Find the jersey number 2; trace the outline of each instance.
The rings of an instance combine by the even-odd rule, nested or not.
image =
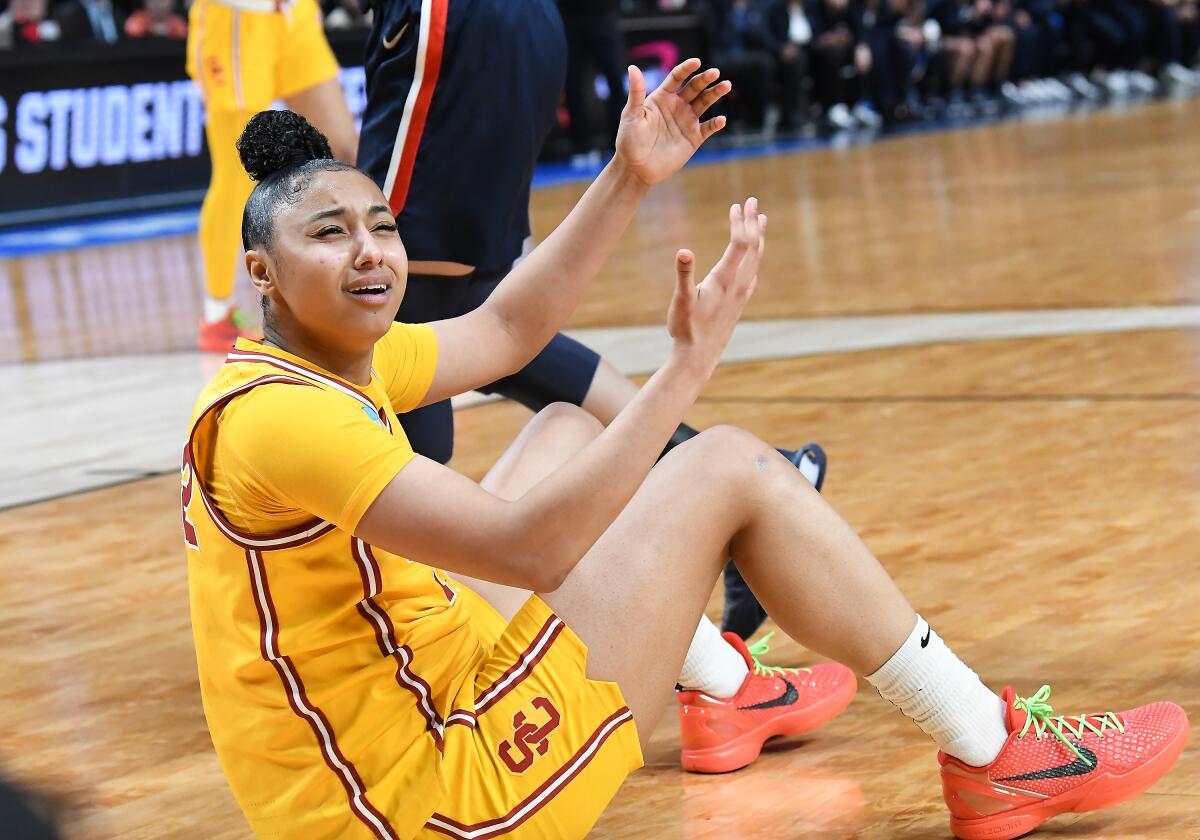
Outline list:
[[[192,501],[194,486],[194,476],[190,465],[185,459],[181,471],[181,497],[183,532],[185,544],[195,550],[200,551],[195,525],[189,517],[188,510]]]

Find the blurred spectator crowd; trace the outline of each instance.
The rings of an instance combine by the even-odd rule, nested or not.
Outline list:
[[[1200,45],[1200,0],[556,0],[563,15],[569,51],[566,97],[575,152],[588,153],[613,135],[624,94],[607,97],[604,125],[597,125],[594,90],[598,76],[612,90],[621,91],[626,63],[621,17],[669,13],[689,19],[708,59],[736,86],[725,107],[733,128],[751,132],[867,128],[928,118],[965,117],[1042,104],[1155,95],[1178,89],[1200,88],[1200,75],[1194,70]],[[85,44],[115,44],[143,38],[185,39],[187,31],[185,0],[0,0],[0,50],[54,49]],[[370,22],[357,0],[321,0],[328,29],[364,27]]]
[[[1030,107],[1146,97],[1200,88],[1200,74],[1194,70],[1200,49],[1199,0],[650,0],[558,0],[566,26],[570,56],[566,95],[576,155],[595,156],[597,147],[615,132],[622,97],[609,98],[607,131],[596,136],[587,121],[586,90],[599,73],[609,90],[619,89],[625,58],[620,49],[620,15],[655,7],[693,13],[707,45],[707,60],[734,82],[734,93],[722,104],[734,131],[786,133],[874,128],[927,119],[966,119]]]
[[[1196,0],[709,0],[705,14],[715,61],[741,92],[740,116],[753,127],[762,127],[775,107],[780,128],[792,129],[816,118],[835,128],[870,127],[931,117],[965,117],[1032,105],[1156,94],[1200,86],[1200,75],[1193,70],[1200,44],[1200,20]]]
[[[91,44],[115,44],[128,39],[151,37],[173,39],[186,39],[187,25],[175,0],[142,0],[133,6],[109,0],[0,0],[0,49],[18,50],[69,47]]]
[[[187,9],[192,0],[0,0],[0,50],[47,49],[85,45],[113,45],[133,39],[154,38],[184,40],[187,36]],[[321,0],[327,29],[341,29],[367,25],[367,20],[356,0]]]

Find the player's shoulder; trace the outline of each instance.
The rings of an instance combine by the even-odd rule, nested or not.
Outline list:
[[[342,412],[350,401],[342,395],[302,380],[264,383],[234,397],[221,407],[220,424],[227,429],[234,426],[253,427],[268,429],[316,421],[332,412]]]
[[[376,343],[376,349],[393,349],[400,345],[412,342],[416,337],[415,332],[423,328],[428,328],[424,325],[394,322],[385,334]]]
[[[244,407],[251,406],[258,411],[276,411],[356,402],[340,392],[306,379],[297,377],[275,381],[265,382],[232,399],[231,404],[239,404]]]
[[[419,356],[432,345],[437,344],[432,329],[428,324],[413,324],[397,322],[391,325],[386,334],[376,342],[373,365],[377,370]]]

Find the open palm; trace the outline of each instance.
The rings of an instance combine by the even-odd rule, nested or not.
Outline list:
[[[730,207],[730,240],[724,254],[700,284],[693,284],[694,256],[690,250],[680,250],[676,257],[677,283],[668,312],[667,327],[676,347],[696,354],[705,365],[715,366],[757,284],[758,271],[764,251],[767,217],[759,212],[757,199],[752,197],[743,204]]]
[[[629,66],[629,94],[616,139],[616,153],[633,173],[649,186],[660,182],[681,168],[701,144],[725,125],[725,118],[720,116],[701,122],[700,117],[717,101],[732,89],[728,81],[717,82],[719,71],[713,68],[698,74],[701,63],[698,58],[691,58],[676,66],[659,87],[647,97],[644,77],[636,66]]]

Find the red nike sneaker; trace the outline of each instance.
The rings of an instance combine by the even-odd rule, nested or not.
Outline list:
[[[1031,698],[1020,698],[1010,686],[1003,691],[1009,737],[997,758],[985,767],[972,767],[939,751],[944,798],[951,812],[951,830],[961,840],[1006,840],[1025,834],[1050,817],[1065,812],[1083,812],[1113,806],[1141,794],[1168,772],[1183,751],[1190,727],[1184,710],[1173,703],[1157,702],[1124,712],[1051,717],[1050,686],[1043,686]]]
[[[207,352],[227,353],[232,349],[237,338],[244,337],[257,339],[262,338],[260,334],[243,326],[244,320],[240,312],[232,311],[221,321],[209,321],[201,320],[197,340],[197,349]]]
[[[724,633],[723,637],[744,657],[750,671],[737,694],[727,699],[716,698],[699,691],[678,691],[682,746],[681,763],[685,770],[703,773],[723,773],[746,767],[757,758],[764,743],[772,737],[797,735],[823,725],[837,716],[849,705],[857,690],[856,678],[848,667],[836,662],[818,664],[809,668],[786,668],[764,665],[758,660],[768,652],[770,633],[748,648],[740,637],[733,633]]]

